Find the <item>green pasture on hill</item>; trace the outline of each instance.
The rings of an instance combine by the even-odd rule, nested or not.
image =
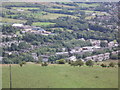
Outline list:
[[[55,24],[56,23],[44,22],[35,22],[34,21],[33,26],[46,26]]]
[[[75,67],[68,65],[50,65],[46,67],[43,67],[38,64],[26,64],[25,66],[21,67],[18,65],[13,65],[12,68],[12,87],[15,88],[117,88],[118,86],[118,67],[114,68],[103,68],[99,66],[89,67],[85,66],[81,67]],[[9,67],[7,66],[3,66],[2,69],[2,82],[3,88],[9,88]]]

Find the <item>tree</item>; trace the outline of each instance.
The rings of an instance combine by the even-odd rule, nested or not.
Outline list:
[[[16,44],[12,43],[11,46],[10,50],[13,51],[14,51],[18,50],[18,46]]]
[[[24,24],[29,25],[31,26],[33,22],[30,20],[26,20],[28,21]]]
[[[83,54],[83,58],[90,56],[91,56],[91,53],[90,52],[86,52]]]
[[[71,62],[71,66],[75,66],[74,67],[79,65],[75,62]]]
[[[107,47],[108,46],[107,42],[101,41],[100,46],[103,47]]]
[[[42,66],[48,66],[48,64],[49,63],[45,62],[40,65]]]
[[[43,59],[41,56],[38,56],[38,62],[36,63],[41,63]]]
[[[21,68],[23,65],[23,63],[18,64],[20,65]]]
[[[23,62],[21,63],[25,65],[27,63],[25,61],[21,61]]]
[[[79,65],[79,67],[84,65],[84,62],[81,60],[77,61],[76,60],[78,67]]]
[[[89,66],[93,66],[94,64],[95,63],[91,60],[90,60],[86,62],[86,65]]]
[[[107,65],[102,63],[101,66],[103,67],[107,67]]]
[[[25,42],[21,42],[20,44],[19,42],[18,48],[21,49],[26,49],[30,47],[30,45]]]
[[[109,64],[110,67],[114,67],[115,65],[116,64],[112,62]]]

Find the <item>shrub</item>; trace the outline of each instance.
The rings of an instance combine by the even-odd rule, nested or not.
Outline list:
[[[120,60],[118,63],[118,67],[120,67]]]
[[[23,65],[22,63],[19,64],[21,68]]]
[[[95,76],[95,78],[99,78],[99,76]]]
[[[116,59],[118,59],[118,55],[117,54],[113,54],[109,57],[112,59],[118,60]]]
[[[36,61],[36,64],[41,64],[41,62],[40,61]]]
[[[40,65],[44,66],[48,66],[47,62],[45,62]]]
[[[86,62],[86,65],[89,66],[93,66],[94,64],[95,63],[91,60],[90,60]]]
[[[110,67],[114,67],[115,65],[116,64],[112,62],[109,64]]]
[[[24,61],[23,61],[20,63],[19,64],[21,67],[27,63]]]
[[[72,62],[73,61],[69,61],[68,64],[71,64]]]
[[[24,61],[22,61],[22,64],[26,64],[26,62]]]
[[[71,66],[77,66],[79,65],[75,62],[71,62]]]
[[[56,61],[58,62],[56,63],[61,64],[65,64],[65,60],[63,59],[61,59]]]
[[[84,64],[85,63],[81,60],[77,61],[76,62],[78,66],[83,66]]]
[[[80,66],[84,65],[84,62],[80,60],[79,61],[71,62],[71,66]]]
[[[101,66],[103,67],[107,67],[107,65],[102,63]]]

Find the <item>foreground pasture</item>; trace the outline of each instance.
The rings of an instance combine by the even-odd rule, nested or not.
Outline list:
[[[81,67],[75,67],[67,65],[50,65],[46,67],[43,67],[38,64],[26,64],[25,66],[21,67],[18,65],[13,65],[12,68],[12,87],[15,88],[117,88],[118,86],[118,68],[103,68],[99,66],[89,67],[85,66]],[[2,66],[2,82],[3,88],[9,88],[9,67],[7,66]]]

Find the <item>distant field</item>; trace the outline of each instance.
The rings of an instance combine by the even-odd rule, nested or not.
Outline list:
[[[51,8],[49,9],[52,10],[61,10],[63,9]]]
[[[68,29],[64,30],[64,28],[49,28],[54,31],[55,30],[59,30],[64,32],[65,31],[72,32],[74,30]]]
[[[118,86],[118,68],[103,68],[99,66],[89,67],[85,66],[81,67],[75,67],[67,65],[50,65],[46,67],[43,67],[37,64],[28,64],[22,67],[21,67],[18,65],[13,65],[12,68],[12,84],[13,88],[117,88]],[[3,66],[2,69],[2,78],[3,88],[8,88],[9,86],[9,67],[7,66]]]
[[[2,22],[7,23],[25,23],[27,21],[25,20],[21,20],[8,18],[4,18],[0,17],[0,20],[2,20]]]
[[[52,4],[55,6],[68,8],[75,8],[75,6],[72,6],[60,4]]]
[[[80,10],[83,11],[88,14],[90,13],[94,13],[98,15],[105,15],[103,14],[108,15],[110,15],[108,13],[104,12],[97,11],[85,10]]]
[[[89,16],[85,17],[85,19],[89,20],[95,18],[95,16]]]
[[[32,9],[39,9],[41,8],[31,7],[12,7],[12,9],[21,9],[25,10]]]
[[[28,12],[27,17],[31,17],[32,16],[39,19],[55,19],[59,17],[65,16],[69,16],[73,18],[78,18],[75,16],[63,14],[50,13],[45,12],[41,11],[43,12],[35,13],[29,13]]]
[[[44,22],[35,22],[34,21],[33,26],[46,26],[55,24],[56,23]]]
[[[76,17],[71,15],[61,14],[49,13],[46,15],[39,16],[39,18],[44,19],[55,19],[59,17],[66,16],[68,16],[74,18],[78,18]]]
[[[77,4],[81,7],[95,7],[100,5],[101,4],[95,3],[91,4],[79,3]]]

